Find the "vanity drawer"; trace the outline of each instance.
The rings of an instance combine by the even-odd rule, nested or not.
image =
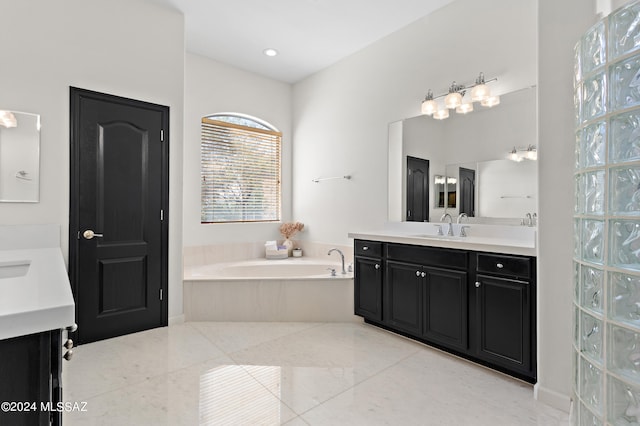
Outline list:
[[[403,262],[415,263],[420,265],[467,270],[468,266],[468,252],[462,250],[425,246],[421,246],[394,244],[387,244],[387,259]]]
[[[376,257],[382,257],[382,242],[377,242],[361,240],[355,240],[355,255],[359,256]]]
[[[532,269],[532,262],[530,258],[517,256],[498,255],[486,254],[477,254],[477,271],[480,272],[511,277],[530,278]]]

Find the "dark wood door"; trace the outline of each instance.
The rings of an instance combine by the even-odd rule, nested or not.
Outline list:
[[[167,320],[168,179],[168,107],[79,89],[71,88],[71,186],[70,231],[70,273],[76,304],[78,329],[76,338],[80,344],[165,325]]]
[[[459,171],[459,185],[461,194],[460,197],[460,214],[465,213],[470,217],[475,217],[475,171],[470,169],[460,168]]]
[[[399,330],[404,331],[418,337],[422,334],[422,290],[424,279],[422,267],[417,265],[388,261],[386,264],[386,276],[384,292],[384,297],[385,303],[383,309],[383,317],[385,323]]]
[[[382,265],[380,259],[374,259],[355,257],[355,279],[354,283],[355,289],[355,296],[354,300],[355,304],[355,314],[365,318],[380,321],[382,320]]]
[[[468,323],[467,272],[453,271],[443,269],[425,268],[426,278],[424,299],[425,307],[424,318],[425,316],[424,337],[429,340],[457,349],[464,350],[468,349]]]
[[[515,371],[529,373],[531,369],[531,299],[529,282],[481,275],[477,275],[476,280],[476,322],[478,326],[477,347],[477,356],[498,365],[503,366]]]
[[[406,200],[407,206],[406,221],[429,221],[429,161],[423,159],[407,156],[407,165]]]

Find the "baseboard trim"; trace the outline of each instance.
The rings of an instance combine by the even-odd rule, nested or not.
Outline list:
[[[184,314],[176,316],[170,317],[169,317],[168,321],[168,325],[170,326],[182,324],[185,322],[185,316]]]
[[[571,400],[570,396],[545,388],[538,383],[534,384],[534,397],[535,399],[548,405],[563,411],[569,413],[571,409]]]

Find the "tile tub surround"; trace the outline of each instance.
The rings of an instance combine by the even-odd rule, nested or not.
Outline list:
[[[303,248],[303,257],[284,260],[264,260],[264,242],[190,247],[186,247],[184,253],[184,311],[186,321],[360,321],[353,313],[353,273],[346,277],[330,277],[327,270],[327,278],[295,278],[283,279],[260,277],[246,279],[213,277],[208,280],[197,274],[203,265],[215,265],[241,261],[254,262],[266,262],[273,265],[281,265],[289,262],[298,264],[312,259],[337,265],[339,258],[338,254],[327,255],[328,249],[339,247],[345,255],[345,265],[353,261],[353,248],[326,244],[300,243],[294,246]]]
[[[64,412],[64,425],[194,425],[198,424],[383,425],[565,426],[569,424],[569,415],[532,399],[532,386],[439,351],[367,325],[355,323],[238,323],[189,322],[179,325],[155,329],[76,347],[73,360],[65,365],[65,401],[87,401],[87,412]]]

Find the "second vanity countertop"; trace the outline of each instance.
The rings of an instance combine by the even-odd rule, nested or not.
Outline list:
[[[75,306],[61,251],[57,248],[39,248],[35,249],[0,250],[0,266],[7,268],[17,265],[29,264],[25,275],[0,278],[0,340],[55,329],[63,328],[73,325],[75,321]]]
[[[348,236],[355,239],[438,247],[530,256],[537,256],[536,241],[536,227],[478,224],[453,224],[455,237],[441,236],[437,235],[437,225],[441,225],[446,234],[448,224],[436,223],[400,222],[398,223],[387,223],[381,230],[349,232]],[[461,225],[467,226],[467,237],[459,237]]]

